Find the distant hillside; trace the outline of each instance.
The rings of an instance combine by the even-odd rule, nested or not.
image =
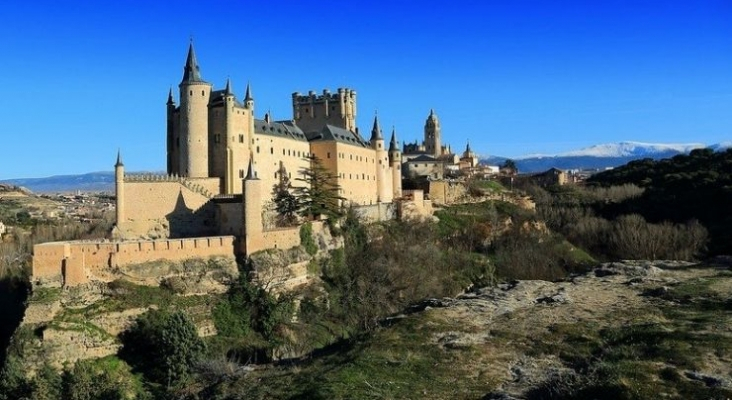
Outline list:
[[[12,179],[0,181],[2,183],[23,187],[35,193],[55,193],[74,192],[78,191],[85,192],[114,192],[114,171],[103,171],[101,172],[94,172],[78,175],[60,175],[42,178],[28,178]]]
[[[595,169],[602,170],[617,167],[638,159],[649,158],[656,160],[673,157],[679,154],[687,154],[694,149],[707,147],[717,151],[729,148],[732,142],[727,142],[706,146],[700,143],[680,144],[657,144],[633,142],[619,142],[621,143],[601,144],[574,151],[567,152],[555,155],[533,155],[518,157],[514,159],[520,173],[528,173],[545,171],[553,167],[565,170],[574,169]],[[489,156],[480,161],[493,165],[500,165],[508,158],[498,156]]]

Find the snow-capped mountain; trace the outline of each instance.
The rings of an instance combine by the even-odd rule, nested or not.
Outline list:
[[[672,157],[679,154],[685,154],[695,149],[702,148],[709,148],[719,152],[732,147],[732,142],[723,142],[707,146],[702,143],[668,144],[635,142],[627,141],[616,143],[600,144],[581,149],[553,155],[535,154],[514,158],[519,171],[523,173],[542,172],[553,167],[561,169],[605,169],[620,166],[634,160],[645,158],[659,159]],[[489,156],[481,161],[494,165],[503,163],[506,159],[505,157]]]
[[[585,156],[600,157],[653,157],[658,154],[675,153],[687,153],[694,149],[708,147],[702,143],[674,144],[664,144],[646,143],[626,141],[626,142],[602,144],[592,146],[578,150],[561,153],[556,156],[559,157]]]

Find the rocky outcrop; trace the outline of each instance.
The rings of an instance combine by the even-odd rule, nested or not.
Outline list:
[[[133,265],[104,271],[104,276],[85,284],[70,287],[36,284],[27,303],[23,321],[11,341],[9,357],[15,357],[30,375],[44,364],[60,369],[79,360],[105,357],[117,353],[121,345],[118,335],[130,326],[138,316],[152,308],[163,306],[185,309],[195,322],[201,337],[217,334],[211,317],[211,301],[206,300],[209,296],[224,293],[239,274],[234,256],[202,259],[190,259],[179,262],[160,261]],[[176,302],[176,298],[187,299]]]
[[[653,323],[668,324],[656,307],[673,306],[672,294],[685,282],[715,282],[709,287],[723,298],[728,297],[732,279],[719,276],[719,268],[708,267],[698,268],[693,263],[670,261],[624,261],[598,265],[592,272],[559,282],[537,281],[514,281],[465,293],[455,298],[429,299],[412,308],[410,313],[427,313],[428,320],[447,321],[454,328],[431,333],[431,342],[448,352],[463,349],[490,349],[475,362],[475,369],[481,371],[485,367],[490,375],[499,382],[497,389],[484,397],[493,399],[532,398],[529,394],[557,388],[582,386],[588,379],[551,351],[543,352],[534,348],[551,337],[551,332],[566,326],[576,327],[591,326],[595,333],[624,326],[646,326]],[[721,352],[704,355],[696,370],[681,370],[675,374],[716,387],[729,387],[731,368],[724,365],[725,355]],[[722,329],[713,333],[732,339],[729,330]],[[586,340],[593,340],[588,330]],[[732,304],[732,299],[728,299],[725,304]],[[683,301],[704,301],[691,299]]]

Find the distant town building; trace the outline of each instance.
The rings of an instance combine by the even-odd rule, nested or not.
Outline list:
[[[544,172],[532,175],[531,177],[534,182],[538,185],[543,187],[554,186],[562,186],[568,183],[568,173],[557,168],[551,168]]]

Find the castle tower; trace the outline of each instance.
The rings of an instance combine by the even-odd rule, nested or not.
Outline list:
[[[243,245],[243,249],[246,254],[250,254],[264,248],[265,246],[262,234],[263,230],[262,215],[262,200],[263,193],[262,186],[262,182],[255,174],[253,160],[253,155],[250,155],[247,174],[243,181],[243,215],[244,219],[243,223],[244,231],[242,237]]]
[[[426,153],[430,154],[436,157],[442,156],[441,135],[441,131],[439,121],[432,108],[424,126],[424,141]]]
[[[235,135],[234,128],[234,124],[236,101],[232,88],[231,80],[227,79],[223,97],[223,123],[220,129],[224,132],[220,135],[214,136],[214,143],[209,147],[214,148],[219,147],[220,150],[211,155],[209,175],[216,176],[223,178],[224,188],[224,193],[233,193],[235,190],[235,184],[237,177],[234,176],[233,168],[236,163],[233,158],[232,143],[232,139]],[[217,157],[219,160],[212,158]],[[220,139],[223,135],[223,140]]]
[[[125,199],[124,192],[124,166],[122,162],[121,155],[120,151],[118,151],[117,160],[115,166],[115,182],[116,204],[116,224],[119,229],[120,224],[124,222],[125,215],[124,210],[124,203]]]
[[[208,106],[212,88],[211,84],[202,79],[192,41],[189,49],[182,80],[179,85],[180,93],[179,124],[179,142],[180,146],[179,155],[180,162],[179,169],[180,176],[195,177],[209,177],[208,123]]]
[[[176,106],[173,98],[172,87],[171,87],[168,94],[168,98],[166,103],[167,109],[167,149],[166,154],[167,170],[168,174],[179,174],[179,158],[178,149],[179,143],[176,143],[177,139],[176,134],[177,129],[176,122]]]
[[[376,166],[377,192],[377,197],[380,202],[389,202],[392,200],[391,185],[386,181],[392,177],[388,174],[389,161],[387,152],[384,145],[384,141],[381,129],[379,125],[378,115],[375,115],[370,141],[371,147],[375,150]]]
[[[392,185],[394,198],[402,197],[402,188],[401,165],[401,155],[396,138],[395,128],[393,128],[388,152],[392,175]]]
[[[245,103],[245,107],[253,112],[254,108],[254,100],[251,94],[251,90],[250,85],[248,82],[247,84],[244,102]]]
[[[298,92],[292,93],[293,115],[293,119],[299,127],[306,132],[319,131],[327,124],[342,128],[352,132],[356,132],[356,91],[346,88],[339,88],[336,94],[332,94],[328,89],[323,90],[322,95],[316,95],[315,91],[311,91],[306,95],[302,95]]]

